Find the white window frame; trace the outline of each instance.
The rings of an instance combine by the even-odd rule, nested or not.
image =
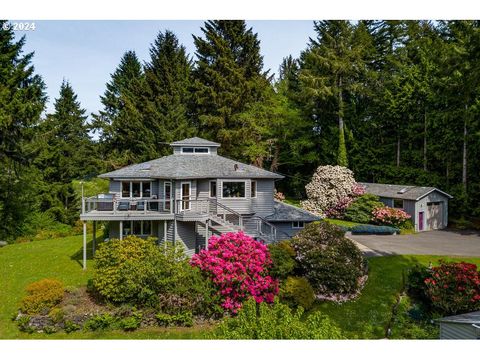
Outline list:
[[[251,180],[250,189],[250,197],[253,198],[257,198],[258,186],[258,184],[256,180]],[[252,193],[253,185],[255,182],[255,196],[252,196]]]
[[[143,193],[143,183],[150,183],[150,198],[152,197],[153,185],[153,181],[138,180],[133,180],[123,181],[123,180],[119,183],[121,183],[120,188],[120,198],[123,199],[139,199],[144,198]],[[140,184],[140,197],[133,197],[133,195],[132,191],[133,185],[131,185],[135,182],[139,182]],[[123,183],[129,183],[129,196],[124,198],[123,193]]]
[[[210,180],[209,182],[208,197],[211,198],[215,198],[218,197],[218,189],[217,180]],[[212,183],[215,183],[216,195],[215,197],[212,196],[211,193]]]
[[[305,226],[305,222],[303,221],[292,221],[292,229],[303,229]]]
[[[185,154],[189,155],[192,154],[201,155],[206,155],[210,154],[210,147],[202,146],[184,146],[182,147],[181,148],[181,154]],[[196,152],[196,149],[207,149],[207,152]],[[193,149],[193,152],[184,152],[184,148],[185,150],[186,148],[191,149],[189,148]]]
[[[139,235],[140,236],[149,236],[153,234],[153,224],[152,220],[123,220],[123,222],[129,221],[130,223],[131,234],[123,234],[123,236],[133,235],[135,236]],[[140,221],[141,234],[134,234],[133,231],[134,227],[133,222],[136,221]],[[150,233],[144,233],[144,222],[146,222],[149,221],[150,223]],[[125,225],[124,227],[122,223],[122,230],[124,233],[125,229]]]
[[[191,210],[192,206],[191,202],[192,192],[192,181],[184,181],[180,183],[180,201],[181,207],[180,205],[181,211],[186,211]],[[188,201],[189,207],[188,209],[184,209],[183,206],[183,184],[189,184],[189,188]]]
[[[171,210],[171,201],[173,197],[172,190],[173,192],[172,183],[171,181],[164,181],[163,186],[163,198],[165,202],[164,203],[164,208],[167,210]],[[168,199],[166,196],[166,190],[167,184],[170,188],[170,196]]]
[[[227,180],[221,180],[220,194],[220,198],[223,199],[247,199],[247,180],[240,180],[231,179]],[[223,194],[223,184],[226,183],[230,183],[237,182],[243,182],[245,185],[245,192],[244,197],[224,197]],[[218,198],[218,193],[217,196]]]

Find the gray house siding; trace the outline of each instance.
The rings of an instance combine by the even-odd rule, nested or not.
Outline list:
[[[197,240],[197,235],[195,226],[195,222],[181,222],[177,221],[177,236],[176,240],[181,242],[184,246],[186,255],[192,257],[195,253],[196,246]]]
[[[411,216],[411,220],[415,227],[416,221],[415,204],[416,202],[412,200],[403,200],[403,208],[405,212]]]
[[[389,207],[393,207],[394,203],[394,200],[391,198],[380,197],[380,199],[379,200],[387,206]]]
[[[121,183],[120,181],[110,180],[109,187],[109,193],[117,195],[116,196],[116,197],[120,197],[121,195]]]
[[[480,339],[480,334],[479,329],[476,329],[472,324],[464,323],[466,324],[450,323],[440,323],[440,339]]]
[[[273,213],[273,208],[274,202],[272,194],[274,193],[274,181],[269,179],[257,179],[257,186],[256,197],[251,198],[251,205],[256,214],[263,217],[269,215]]]
[[[276,228],[277,230],[277,234],[276,232],[277,237],[277,241],[286,240],[296,235],[297,232],[301,230],[302,229],[293,229],[292,226],[292,222],[274,222],[276,223],[272,223]]]
[[[251,187],[250,179],[217,179],[217,198],[218,202],[241,214],[251,214],[253,213],[250,195]],[[245,181],[245,198],[222,198],[222,185],[224,181]]]

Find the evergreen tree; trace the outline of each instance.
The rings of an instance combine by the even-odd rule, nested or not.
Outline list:
[[[261,128],[265,128],[265,124],[259,126],[258,121],[260,114],[261,102],[265,101],[271,86],[267,78],[267,73],[263,72],[263,59],[260,53],[260,43],[257,36],[251,29],[247,29],[244,21],[207,21],[202,29],[205,38],[194,36],[197,60],[193,75],[194,80],[192,88],[193,94],[193,110],[201,136],[222,143],[221,151],[233,157],[253,162],[258,164],[263,162],[265,144],[268,140],[264,138]]]
[[[13,30],[3,28],[4,21],[0,21],[0,181],[0,239],[11,241],[18,235],[22,224],[31,211],[36,201],[34,194],[38,173],[30,166],[30,161],[34,155],[32,147],[33,130],[38,121],[46,103],[45,86],[40,76],[35,74],[32,63],[33,53],[23,54],[23,47],[25,43],[25,36],[16,42]]]
[[[145,64],[145,84],[142,101],[144,125],[153,131],[156,140],[155,149],[158,155],[165,155],[171,153],[168,143],[192,136],[195,131],[188,112],[188,107],[190,100],[190,94],[189,90],[191,73],[191,61],[188,57],[184,46],[180,45],[175,34],[168,30],[164,33],[160,32],[150,50],[150,61]]]
[[[361,90],[363,84],[358,81],[366,67],[363,58],[363,47],[355,42],[355,33],[353,25],[347,21],[336,21],[322,21],[314,22],[314,28],[317,35],[316,39],[311,39],[308,49],[302,53],[300,61],[301,65],[300,76],[302,97],[306,108],[316,123],[315,128],[325,137],[330,135],[333,118],[338,124],[338,140],[336,161],[345,167],[348,163],[345,142],[345,132],[344,125],[348,98]]]
[[[60,222],[72,224],[77,218],[79,205],[72,186],[72,180],[89,177],[97,173],[98,165],[91,140],[84,110],[81,106],[73,89],[65,79],[61,84],[59,96],[55,101],[53,114],[49,114],[39,127],[39,131],[42,137],[38,142],[40,149],[39,154],[35,161],[36,165],[42,172],[45,183],[41,196],[42,201],[41,210],[51,213]]]
[[[145,161],[155,157],[157,153],[154,133],[144,122],[144,110],[141,106],[142,93],[145,87],[145,80],[142,67],[134,51],[127,51],[123,56],[118,67],[111,76],[111,80],[106,84],[106,90],[101,99],[104,109],[94,116],[94,128],[100,132],[100,147],[108,168],[117,168],[137,162]]]

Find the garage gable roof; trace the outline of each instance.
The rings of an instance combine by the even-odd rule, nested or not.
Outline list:
[[[413,200],[417,201],[431,193],[436,191],[450,199],[454,197],[434,187],[411,186],[405,185],[386,184],[370,183],[361,183],[359,184],[365,187],[366,192],[380,197],[389,198],[409,200]]]
[[[480,311],[475,311],[473,312],[456,315],[444,317],[445,318],[436,319],[437,322],[450,323],[459,323],[476,324],[480,324]]]

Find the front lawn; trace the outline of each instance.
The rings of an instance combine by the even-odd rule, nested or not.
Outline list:
[[[360,223],[345,220],[335,219],[325,218],[324,220],[330,223],[335,225],[344,227],[349,228],[359,225],[365,225]]]
[[[0,288],[2,294],[0,304],[0,339],[38,338],[61,339],[86,338],[118,339],[187,338],[202,338],[209,328],[160,328],[144,329],[129,333],[121,331],[87,332],[80,331],[69,334],[59,333],[49,335],[37,333],[30,335],[19,331],[16,324],[11,320],[13,314],[17,313],[19,301],[25,295],[24,290],[27,284],[45,278],[56,278],[60,280],[67,286],[85,286],[91,275],[93,263],[91,259],[91,241],[88,245],[88,254],[87,271],[82,271],[82,236],[73,236],[69,237],[10,245],[0,248]]]
[[[369,278],[359,298],[354,301],[338,304],[327,302],[318,303],[311,311],[319,310],[330,317],[342,330],[349,339],[374,339],[385,338],[387,329],[392,317],[392,310],[403,287],[403,277],[406,270],[417,262],[427,265],[431,262],[436,265],[441,258],[450,261],[465,261],[480,265],[480,258],[464,258],[422,255],[407,255],[401,256],[374,257],[369,259]],[[392,333],[400,337],[398,330]]]
[[[44,278],[56,278],[71,286],[85,286],[92,273],[92,260],[88,260],[88,270],[84,272],[81,266],[82,235],[63,238],[10,245],[0,249],[0,287],[2,295],[0,305],[0,339],[7,339],[72,339],[76,338],[91,339],[97,338],[106,339],[177,339],[206,338],[212,329],[207,327],[179,328],[160,328],[142,329],[132,332],[125,332],[118,330],[99,332],[87,332],[81,331],[68,334],[61,332],[49,335],[36,333],[28,334],[20,332],[11,318],[18,308],[18,303],[24,295],[25,285]],[[392,316],[392,309],[403,286],[403,272],[417,261],[424,264],[437,263],[440,258],[455,261],[467,261],[480,265],[480,258],[448,258],[440,256],[409,256],[378,257],[369,259],[369,279],[360,297],[356,300],[339,305],[329,302],[317,303],[311,311],[320,310],[331,318],[341,329],[347,338],[384,338]],[[394,328],[393,334],[399,334]]]

